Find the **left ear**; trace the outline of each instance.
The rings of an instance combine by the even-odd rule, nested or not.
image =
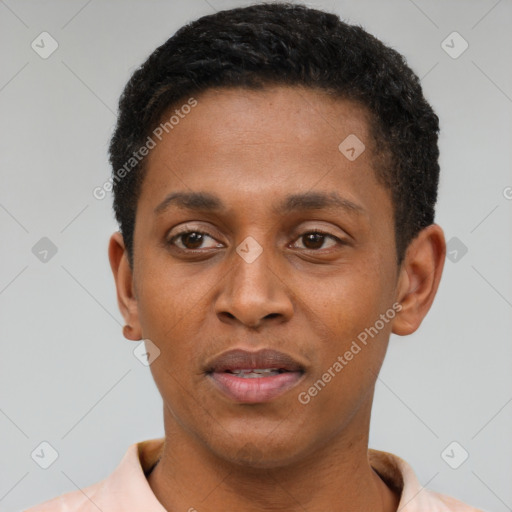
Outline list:
[[[439,285],[444,265],[446,253],[446,244],[443,230],[438,224],[431,224],[422,230],[410,244],[400,268],[397,289],[396,301],[402,305],[402,309],[397,314],[393,322],[392,333],[403,336],[410,334],[416,331],[431,307]]]

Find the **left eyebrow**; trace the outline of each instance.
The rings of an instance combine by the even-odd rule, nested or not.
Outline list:
[[[277,214],[289,213],[294,211],[307,210],[332,209],[341,209],[350,214],[359,216],[367,213],[365,209],[360,205],[353,202],[346,198],[341,197],[338,193],[334,192],[327,193],[321,192],[308,192],[306,193],[289,195],[276,207],[274,207],[274,212]]]
[[[295,211],[308,210],[331,209],[341,209],[352,215],[362,215],[367,214],[366,210],[360,205],[340,196],[335,192],[326,193],[322,192],[309,192],[305,193],[289,195],[271,210],[277,215],[281,215]],[[163,213],[173,205],[182,208],[198,211],[211,211],[218,212],[227,210],[226,206],[219,197],[206,192],[177,192],[169,194],[155,209],[154,213],[158,215]]]

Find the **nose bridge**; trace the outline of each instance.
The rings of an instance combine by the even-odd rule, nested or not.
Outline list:
[[[247,237],[236,249],[231,256],[232,260],[228,274],[223,282],[223,286],[217,302],[217,314],[235,317],[241,322],[248,325],[255,325],[262,321],[265,317],[279,315],[287,318],[292,312],[292,304],[283,284],[276,275],[276,271],[272,269],[273,263],[272,248],[264,247],[251,237]]]
[[[234,293],[256,297],[263,294],[268,297],[273,294],[271,288],[272,286],[270,276],[273,275],[269,267],[271,263],[269,260],[270,249],[263,250],[263,246],[259,251],[257,247],[253,247],[250,242],[243,242],[237,249],[237,254],[233,256],[234,261],[231,273],[233,292]]]

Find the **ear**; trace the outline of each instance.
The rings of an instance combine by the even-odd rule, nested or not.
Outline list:
[[[134,341],[138,341],[142,338],[138,312],[137,301],[134,291],[132,270],[129,263],[128,256],[121,233],[116,231],[110,238],[108,252],[110,264],[116,285],[117,293],[118,306],[127,326],[123,329],[123,333],[126,338]]]
[[[410,244],[400,268],[396,299],[403,307],[394,318],[392,332],[402,336],[410,334],[416,331],[431,307],[439,285],[444,265],[446,253],[446,243],[442,228],[436,224],[431,224],[422,230]]]

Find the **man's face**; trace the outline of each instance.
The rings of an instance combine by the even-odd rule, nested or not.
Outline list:
[[[384,357],[393,320],[377,322],[392,307],[397,295],[397,273],[392,208],[389,192],[377,182],[374,171],[376,149],[371,139],[365,111],[350,101],[333,99],[309,89],[280,87],[256,91],[238,89],[210,90],[197,97],[198,105],[157,143],[148,156],[146,174],[138,204],[134,243],[134,287],[142,338],[151,340],[162,352],[150,367],[164,402],[166,427],[177,429],[220,457],[241,462],[257,459],[269,467],[296,460],[322,449],[340,432],[362,435],[367,431],[375,381]],[[234,348],[252,352],[267,348],[289,355],[298,365],[279,375],[245,376],[235,369],[211,371],[217,357]],[[189,202],[188,206],[176,199],[159,208],[169,195],[177,193],[214,195],[221,207],[210,210],[208,202]],[[358,153],[338,146],[352,134],[365,144],[365,149],[356,159],[346,157]],[[320,194],[331,199],[334,195],[358,206],[319,205]],[[357,340],[362,331],[367,333],[367,344]],[[243,366],[239,359],[229,359],[228,364]],[[352,348],[350,361],[343,355]],[[330,370],[331,378],[321,377]]]

